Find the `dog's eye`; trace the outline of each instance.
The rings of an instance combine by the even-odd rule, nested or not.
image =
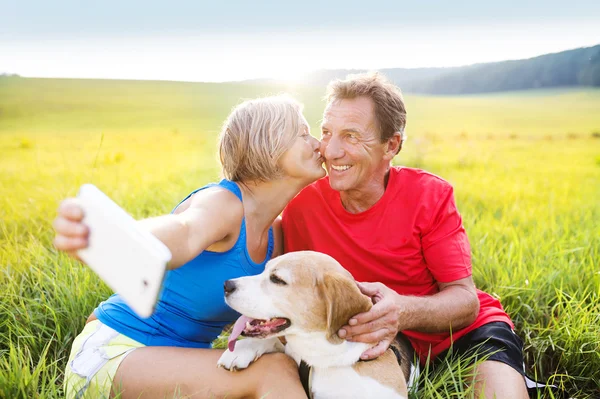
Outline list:
[[[275,284],[282,285],[287,285],[287,283],[283,280],[274,274],[270,276],[270,281]]]

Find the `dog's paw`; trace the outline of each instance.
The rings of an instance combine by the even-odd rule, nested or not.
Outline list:
[[[233,353],[227,349],[222,355],[218,361],[216,365],[230,371],[236,371],[241,370],[246,368],[259,357],[256,353],[252,353],[251,351],[247,351],[241,352],[236,349]]]
[[[227,349],[220,358],[217,363],[217,367],[222,367],[230,371],[235,371],[244,369],[264,354],[275,352],[284,352],[284,346],[277,338],[265,339],[246,338],[237,342],[234,351],[232,352]]]

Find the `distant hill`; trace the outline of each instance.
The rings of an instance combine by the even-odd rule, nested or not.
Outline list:
[[[600,45],[588,48],[582,48],[544,55],[528,59],[478,64],[468,66],[447,68],[422,68],[410,69],[396,68],[379,70],[406,92],[430,94],[468,94],[546,88],[576,86],[600,86]],[[344,77],[348,74],[362,72],[365,70],[319,70],[301,77],[301,81],[310,84],[324,85],[332,79]]]

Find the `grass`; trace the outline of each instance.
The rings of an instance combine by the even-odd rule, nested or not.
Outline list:
[[[322,110],[322,88],[156,82],[64,80],[1,78],[0,83],[0,193],[0,330],[0,398],[57,398],[62,396],[62,372],[72,341],[95,306],[111,293],[91,271],[53,249],[51,225],[58,203],[87,181],[96,184],[137,218],[168,212],[187,192],[219,177],[215,152],[216,134],[229,109],[241,99],[289,90],[306,104],[306,115],[316,131]],[[563,90],[460,97],[406,96],[409,118],[409,138],[396,163],[424,168],[447,179],[454,185],[456,197],[472,246],[475,285],[500,299],[524,340],[526,360],[530,374],[566,388],[574,398],[596,398],[600,396],[600,139],[599,90]],[[414,398],[468,398],[473,396],[461,379],[473,371],[462,359],[421,377],[421,388]]]

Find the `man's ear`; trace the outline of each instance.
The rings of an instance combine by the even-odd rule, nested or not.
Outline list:
[[[386,143],[386,152],[385,156],[390,158],[390,160],[396,155],[400,152],[403,143],[402,136],[402,132],[395,132],[392,137],[389,138]]]
[[[356,315],[370,310],[372,306],[371,300],[360,292],[355,282],[351,279],[342,275],[332,274],[326,274],[321,285],[325,306],[325,312],[327,319],[327,338],[330,343],[339,344],[344,340],[338,337],[337,333],[340,328],[348,323],[351,318]]]

